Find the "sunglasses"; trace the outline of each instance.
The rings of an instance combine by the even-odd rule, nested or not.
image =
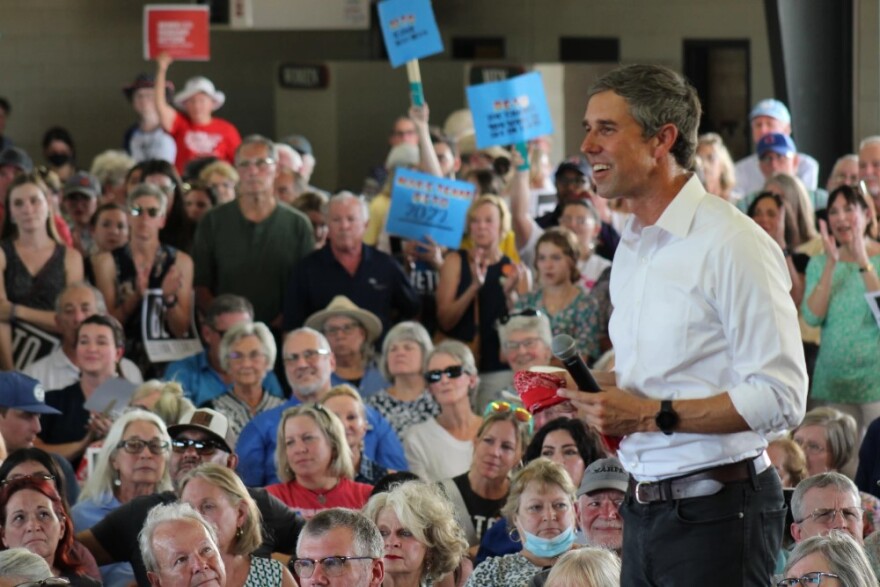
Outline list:
[[[160,210],[158,207],[154,207],[132,206],[130,210],[131,216],[138,217],[146,213],[150,218],[157,218],[160,214]]]
[[[140,454],[146,446],[148,447],[150,452],[155,455],[161,455],[168,449],[168,442],[155,440],[148,442],[136,438],[131,439],[122,440],[117,444],[117,448],[121,449],[130,454]]]
[[[5,486],[13,482],[23,479],[30,479],[38,481],[53,481],[57,478],[55,476],[47,473],[36,473],[34,474],[10,476],[0,482],[0,487]]]
[[[220,443],[214,440],[174,439],[171,443],[172,448],[175,453],[181,454],[185,452],[190,448],[194,448],[199,455],[205,456],[212,455],[217,449],[225,450],[225,447]]]
[[[425,378],[428,383],[436,383],[441,381],[444,374],[448,376],[451,379],[456,379],[460,377],[464,374],[463,367],[460,365],[454,365],[441,370],[433,370],[425,373]]]
[[[532,308],[526,308],[520,311],[508,314],[506,313],[499,318],[498,322],[502,325],[506,325],[512,318],[519,317],[535,317],[543,315],[539,310]]]
[[[493,413],[500,413],[513,412],[515,419],[522,423],[526,423],[532,421],[532,415],[525,409],[521,407],[513,405],[507,402],[501,401],[491,401],[486,407],[484,411],[484,417]]]

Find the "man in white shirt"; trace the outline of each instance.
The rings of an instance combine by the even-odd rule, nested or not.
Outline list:
[[[807,381],[796,309],[788,293],[791,286],[781,249],[749,219],[721,199],[706,193],[693,171],[700,107],[696,91],[679,75],[663,67],[635,65],[614,70],[596,82],[589,92],[582,149],[592,166],[594,183],[601,198],[625,199],[633,215],[624,229],[612,269],[610,336],[616,351],[615,375],[598,379],[603,392],[560,391],[576,403],[584,420],[606,435],[624,436],[617,455],[632,478],[624,505],[623,585],[768,585],[781,542],[785,510],[780,482],[765,453],[767,434],[797,425],[804,415]]]
[[[31,364],[26,370],[26,374],[38,380],[46,390],[63,389],[79,380],[80,372],[75,362],[76,333],[79,326],[85,319],[95,314],[107,314],[104,298],[101,292],[86,282],[69,284],[59,295],[56,301],[56,311],[55,322],[58,327],[61,340],[61,344],[47,356]],[[142,374],[135,364],[124,358],[120,362],[121,375],[130,382],[139,384],[143,382]]]
[[[753,142],[756,146],[763,136],[770,133],[780,133],[791,136],[791,118],[788,108],[780,101],[773,99],[765,99],[757,103],[751,112],[749,116]],[[744,194],[748,194],[761,190],[764,183],[764,177],[759,166],[759,155],[754,153],[736,162],[735,166],[736,190]],[[819,166],[817,161],[810,156],[800,152],[797,164],[796,174],[810,191],[816,190],[818,186],[818,176]]]

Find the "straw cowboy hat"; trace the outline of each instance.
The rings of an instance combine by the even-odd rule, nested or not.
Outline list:
[[[329,318],[341,315],[349,317],[359,323],[366,331],[367,343],[371,343],[381,335],[383,329],[381,321],[376,315],[355,305],[348,297],[340,295],[333,298],[326,308],[314,313],[306,319],[305,326],[319,331],[323,331],[324,324]]]
[[[199,93],[204,93],[212,99],[214,112],[225,104],[225,94],[215,88],[214,84],[207,77],[198,76],[189,79],[182,90],[174,96],[174,105],[181,109],[184,109],[184,103],[190,98]]]

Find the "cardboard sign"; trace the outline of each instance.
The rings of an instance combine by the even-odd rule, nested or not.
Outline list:
[[[138,385],[124,379],[115,377],[108,380],[97,388],[84,405],[85,409],[91,412],[101,413],[109,418],[114,419],[121,415],[129,405],[132,396]]]
[[[154,363],[160,363],[178,360],[201,352],[202,346],[194,326],[191,326],[185,338],[173,338],[166,328],[166,310],[163,300],[161,289],[147,289],[144,294],[141,308],[142,326],[142,340],[149,360]]]
[[[190,5],[145,5],[143,23],[144,27],[143,36],[144,58],[153,61],[161,52],[166,52],[176,60],[206,61],[210,58],[209,35],[209,7]]]
[[[464,231],[465,217],[474,195],[475,189],[473,185],[467,182],[446,179],[398,167],[395,175],[391,195],[391,203],[386,222],[386,231],[390,234],[427,243],[425,236],[430,236],[437,244],[451,248],[459,248]]]
[[[433,12],[430,0],[384,0],[377,5],[383,36],[391,65],[395,68],[409,61],[422,58],[442,52],[443,45]]]
[[[540,73],[534,72],[502,81],[467,87],[468,100],[473,116],[477,147],[482,149],[498,145],[506,145],[523,142],[553,133],[553,126]]]

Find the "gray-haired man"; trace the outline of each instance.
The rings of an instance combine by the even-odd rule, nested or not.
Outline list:
[[[320,512],[309,521],[301,532],[297,546],[297,557],[293,562],[293,566],[300,580],[301,587],[309,587],[332,584],[337,587],[379,587],[384,579],[384,545],[383,540],[375,524],[362,514],[351,510],[334,508]]]

